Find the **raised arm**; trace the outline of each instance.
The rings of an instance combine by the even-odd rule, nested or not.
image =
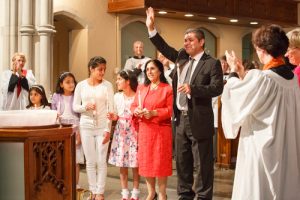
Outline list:
[[[154,11],[152,7],[149,7],[146,11],[147,18],[146,19],[146,26],[147,26],[150,38],[150,39],[153,44],[164,56],[170,60],[175,63],[178,56],[178,51],[172,47],[169,46],[165,41],[157,32],[155,28],[155,20]]]

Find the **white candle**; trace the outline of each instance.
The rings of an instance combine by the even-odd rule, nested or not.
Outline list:
[[[91,103],[94,105],[96,105],[95,99],[93,98],[91,98]],[[93,111],[93,117],[97,116],[96,115],[96,107]]]
[[[58,114],[62,114],[60,110],[60,102],[58,102],[57,106],[57,110]]]
[[[108,89],[106,95],[106,101],[107,99],[106,103],[107,101],[107,113],[109,113],[109,100]]]
[[[139,108],[142,108],[141,96],[140,89],[138,92],[138,100]]]

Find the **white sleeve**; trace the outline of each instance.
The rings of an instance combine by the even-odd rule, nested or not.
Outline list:
[[[0,85],[0,110],[6,110],[5,108],[7,103],[8,87],[9,81],[12,74],[13,73],[9,70],[7,70],[3,72],[1,76]]]
[[[82,101],[81,94],[83,85],[81,81],[80,83],[78,83],[75,89],[74,93],[73,110],[78,113],[82,113],[86,111],[86,109],[84,105],[82,105]]]
[[[33,85],[36,84],[36,80],[33,74],[32,70],[27,70],[26,78],[28,82],[29,88]],[[47,94],[47,91],[46,92]]]
[[[129,70],[133,70],[135,67],[133,63],[131,58],[130,58],[128,59],[127,59],[125,64],[124,69]]]
[[[259,108],[264,106],[266,100],[271,93],[270,79],[259,70],[251,70],[243,81],[235,77],[229,78],[224,88],[221,99],[222,101],[222,125],[224,132],[226,138],[234,138],[238,135],[238,131],[247,117],[252,114],[252,115],[259,110]]]
[[[150,38],[154,37],[157,33],[157,30],[155,28],[153,31],[149,31],[148,34],[149,34],[149,38]]]

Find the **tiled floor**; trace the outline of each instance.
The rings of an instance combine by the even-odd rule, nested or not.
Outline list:
[[[225,169],[219,169],[215,168],[214,187],[214,195],[213,200],[230,200],[233,182],[234,171]],[[105,193],[106,200],[121,200],[120,189],[119,172],[119,168],[112,166],[108,166],[108,174]],[[177,180],[176,175],[176,171],[174,168],[173,174],[168,180],[168,185],[167,192],[169,200],[177,200],[176,188],[176,184]],[[87,179],[85,169],[82,169],[80,176],[80,185],[84,188],[88,188]],[[141,181],[140,188],[141,192],[140,199],[145,199],[147,195],[147,190],[146,185],[143,179]],[[129,187],[132,187],[132,183],[130,179]],[[131,173],[128,174],[131,178]]]

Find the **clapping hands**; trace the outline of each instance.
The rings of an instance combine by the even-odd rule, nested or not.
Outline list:
[[[242,69],[242,64],[239,58],[237,58],[234,51],[231,51],[231,53],[226,50],[225,52],[226,60],[229,66],[230,70],[230,72],[235,72],[239,74],[239,73]]]

